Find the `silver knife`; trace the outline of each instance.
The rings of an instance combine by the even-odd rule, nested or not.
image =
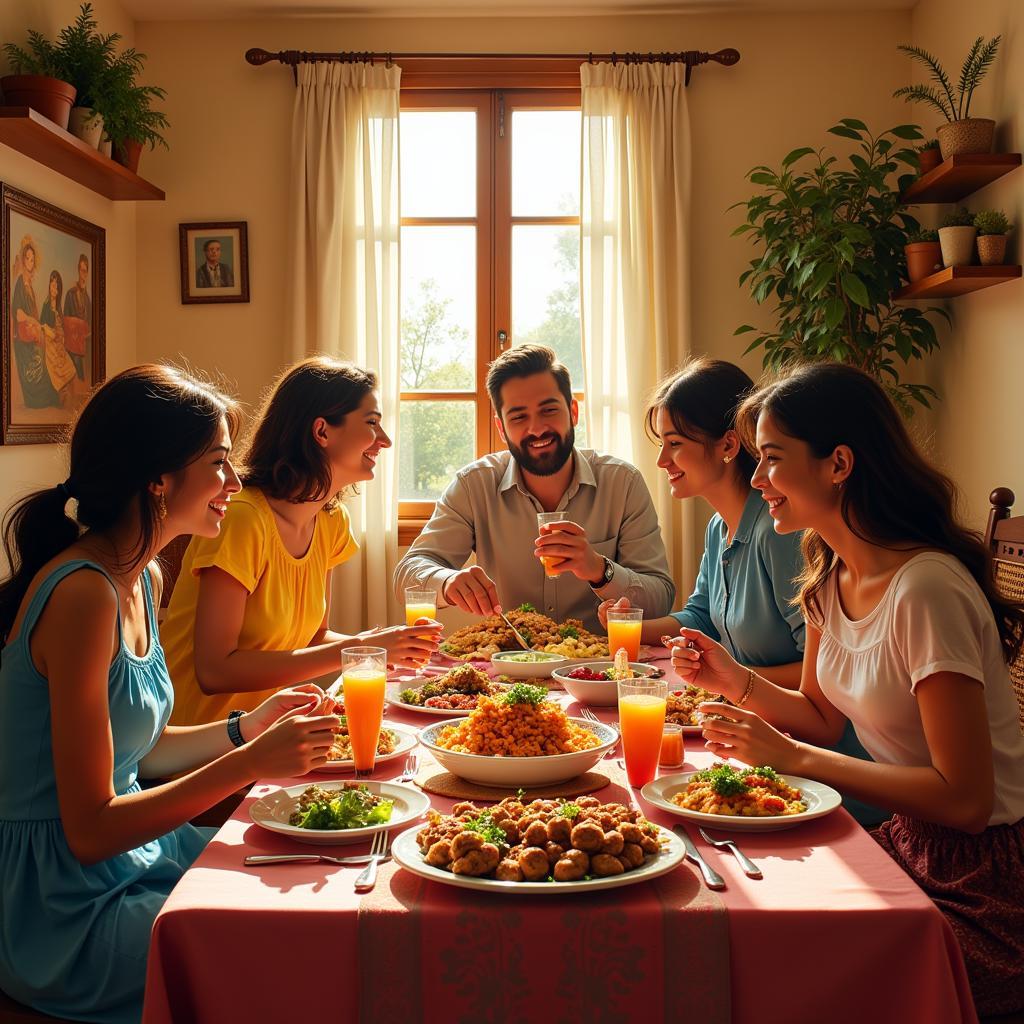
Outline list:
[[[720,890],[726,888],[724,879],[712,868],[705,861],[693,842],[684,826],[676,825],[673,830],[683,843],[687,858],[698,866],[709,889]]]

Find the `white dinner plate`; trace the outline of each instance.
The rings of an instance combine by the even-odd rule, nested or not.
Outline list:
[[[382,764],[404,756],[413,750],[418,744],[417,731],[408,727],[390,724],[385,722],[382,729],[396,734],[398,740],[395,750],[388,754],[376,754],[375,764]],[[353,771],[354,763],[351,759],[343,760],[329,761],[322,765],[313,768],[312,771],[325,773]]]
[[[406,689],[419,689],[428,682],[437,682],[437,676],[418,676],[404,680],[391,682],[386,687],[385,698],[388,703],[398,708],[417,713],[444,718],[465,717],[474,709],[463,710],[432,708],[404,703],[399,698],[399,694]],[[507,684],[495,683],[499,688],[508,689]]]
[[[569,882],[516,882],[457,875],[426,863],[415,838],[421,827],[417,826],[402,833],[394,839],[391,849],[393,859],[404,868],[417,875],[440,883],[464,888],[501,893],[542,893],[550,895],[567,894],[620,887],[640,883],[667,873],[677,867],[684,858],[685,852],[681,840],[670,831],[657,825],[664,846],[658,855],[648,855],[643,865],[620,875]]]
[[[305,843],[317,845],[348,845],[366,840],[378,832],[403,826],[421,817],[430,806],[429,798],[411,786],[369,780],[363,783],[372,792],[394,801],[391,819],[387,822],[367,827],[347,830],[312,830],[290,825],[288,821],[309,783],[276,790],[254,802],[249,810],[251,820],[260,827]],[[317,783],[324,790],[341,790],[346,783],[340,781],[330,782]]]
[[[698,824],[721,831],[770,831],[790,828],[831,813],[841,805],[841,796],[836,790],[822,783],[800,777],[780,774],[780,778],[789,785],[801,791],[801,798],[807,805],[807,810],[799,814],[768,817],[751,817],[709,814],[685,809],[673,802],[672,797],[685,789],[696,772],[690,771],[662,777],[644,786],[640,792],[644,798],[661,809]]]

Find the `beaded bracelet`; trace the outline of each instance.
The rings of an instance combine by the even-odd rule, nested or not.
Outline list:
[[[743,706],[748,699],[752,691],[754,684],[755,674],[752,668],[748,668],[748,678],[746,687],[744,693],[736,702],[736,706],[739,707]]]

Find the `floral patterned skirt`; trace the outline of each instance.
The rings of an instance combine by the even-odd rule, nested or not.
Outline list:
[[[896,815],[871,834],[938,906],[951,926],[961,947],[978,1015],[1006,1013],[1024,1010],[1024,818],[1012,825],[994,825],[977,835]]]

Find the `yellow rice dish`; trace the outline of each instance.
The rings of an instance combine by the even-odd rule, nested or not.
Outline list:
[[[807,811],[807,805],[801,799],[801,791],[788,785],[774,770],[766,766],[747,769],[718,763],[711,768],[695,773],[685,790],[674,795],[671,800],[684,809],[707,814],[731,816],[764,817],[795,815]]]

